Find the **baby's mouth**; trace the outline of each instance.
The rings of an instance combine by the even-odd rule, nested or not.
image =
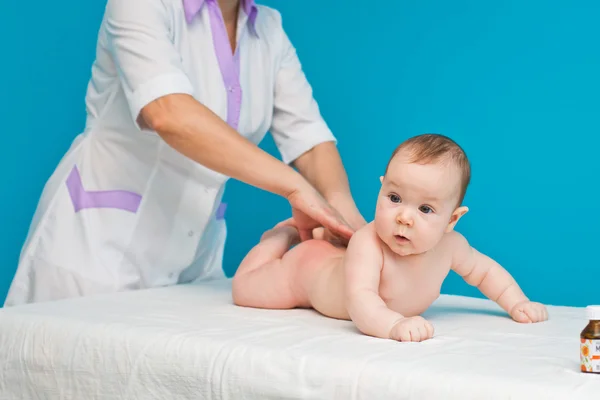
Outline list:
[[[409,241],[409,239],[402,235],[395,235],[396,242],[397,241],[401,243],[404,243]]]

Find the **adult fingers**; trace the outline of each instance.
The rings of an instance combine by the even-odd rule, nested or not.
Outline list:
[[[323,232],[322,238],[327,241],[334,244],[342,246],[347,246],[349,241],[348,239],[332,232],[328,229],[324,229]]]
[[[288,199],[290,202],[294,211],[294,218],[298,226],[299,230],[309,229],[313,229],[321,226],[342,237],[348,239],[353,235],[354,231],[337,211],[312,187],[303,191],[298,191]]]
[[[300,229],[298,230],[300,238],[300,242],[305,241],[312,239],[312,229],[310,228],[308,229]]]
[[[334,211],[335,212],[324,212],[322,216],[319,216],[317,220],[326,228],[333,234],[341,238],[346,239],[350,239],[354,232],[354,231],[341,216],[340,214]]]

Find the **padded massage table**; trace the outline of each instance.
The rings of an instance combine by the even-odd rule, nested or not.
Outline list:
[[[600,376],[579,372],[579,333],[587,323],[583,308],[549,307],[550,320],[545,323],[526,325],[513,322],[492,301],[443,294],[425,315],[434,325],[436,333],[433,339],[420,343],[402,343],[360,335],[350,322],[326,318],[311,310],[261,310],[235,307],[230,300],[230,280],[221,280],[196,284],[36,304],[0,310],[0,399],[159,399],[164,400],[193,399],[446,399],[600,399]]]

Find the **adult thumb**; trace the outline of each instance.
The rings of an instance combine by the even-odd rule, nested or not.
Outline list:
[[[309,240],[313,238],[312,233],[312,229],[298,229],[299,237],[300,235],[300,240],[301,242]]]

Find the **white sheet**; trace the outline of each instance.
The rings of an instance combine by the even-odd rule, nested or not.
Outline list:
[[[599,398],[600,376],[579,373],[579,333],[586,323],[584,310],[579,308],[549,307],[550,321],[541,324],[523,325],[509,320],[496,305],[485,300],[443,295],[427,314],[436,329],[436,338],[422,343],[402,343],[372,338],[357,333],[351,323],[325,318],[310,310],[273,311],[237,308],[231,304],[229,280],[194,286],[183,286],[43,304],[0,310],[0,399],[195,399],[378,399],[586,399]]]

